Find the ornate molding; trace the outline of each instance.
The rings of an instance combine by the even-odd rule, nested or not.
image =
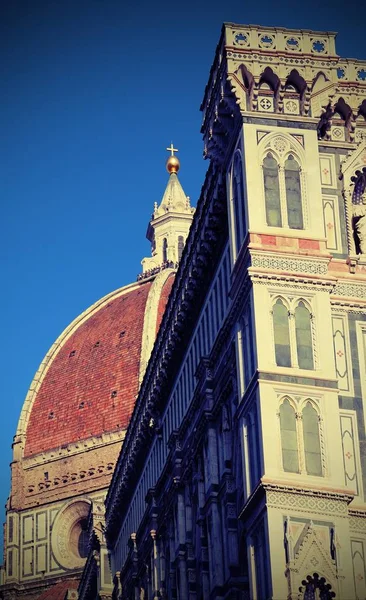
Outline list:
[[[41,479],[40,481],[28,484],[27,491],[29,495],[35,495],[39,493],[43,493],[48,490],[57,489],[61,489],[67,486],[67,485],[79,482],[83,480],[88,481],[91,479],[96,479],[101,476],[106,474],[111,476],[114,468],[114,462],[110,462],[105,465],[103,463],[95,467],[92,466],[87,469],[78,470],[78,472],[67,472],[61,475],[59,474],[51,479]]]
[[[252,250],[250,251],[251,259],[251,265],[255,268],[262,268],[268,270],[277,270],[298,273],[303,273],[311,275],[326,275],[328,271],[329,258],[304,258],[292,256],[291,257],[282,255],[277,253],[273,254],[268,254],[262,251],[257,253]]]
[[[104,433],[100,436],[93,437],[73,443],[69,444],[65,448],[61,447],[47,452],[43,452],[34,456],[29,457],[22,459],[22,466],[24,470],[28,470],[43,464],[57,461],[67,457],[83,454],[87,451],[93,450],[123,441],[127,430],[120,430],[114,432]]]
[[[249,267],[248,272],[253,284],[262,285],[268,285],[273,282],[279,288],[298,290],[314,291],[313,290],[315,286],[320,291],[325,291],[328,293],[332,293],[331,291],[334,287],[336,280],[328,276],[327,279],[314,279],[306,278],[300,275],[296,277],[292,276],[278,275],[273,273],[255,272],[253,268]]]
[[[333,515],[337,515],[337,517],[348,518],[348,503],[353,499],[353,495],[321,490],[313,490],[305,488],[287,487],[271,484],[263,483],[266,493],[267,505],[274,508],[293,510],[297,510],[307,514],[317,514],[325,516]]]
[[[332,292],[331,292],[333,296],[351,298],[357,298],[366,301],[366,282],[353,283],[349,282],[342,281],[338,281],[335,286]]]
[[[350,509],[349,514],[349,524],[350,530],[356,533],[361,533],[366,535],[366,512],[362,512],[360,511],[356,512]]]

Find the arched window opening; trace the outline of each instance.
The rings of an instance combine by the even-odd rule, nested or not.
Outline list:
[[[246,312],[244,316],[241,321],[242,339],[242,350],[244,358],[244,384],[246,388],[248,386],[253,375],[255,368],[255,356],[254,341],[252,319],[250,305],[248,305]]]
[[[89,544],[88,522],[85,517],[79,521],[75,523],[71,530],[70,535],[70,544],[72,551],[77,557],[81,558],[85,558],[88,556]]]
[[[299,589],[301,600],[331,600],[337,597],[334,591],[332,591],[332,586],[325,581],[327,580],[323,577],[320,577],[318,573],[313,573],[313,575],[308,575],[305,580],[302,581],[302,585]]]
[[[241,65],[236,73],[240,81],[241,81],[246,93],[246,105],[248,109],[251,109],[252,107],[251,103],[254,83],[254,79],[252,74],[248,70],[245,65]]]
[[[300,114],[300,105],[301,95],[299,91],[296,86],[292,83],[287,83],[284,90],[283,106],[283,110],[285,114]]]
[[[273,324],[274,330],[275,352],[276,364],[278,366],[291,367],[291,359],[290,340],[289,327],[288,310],[280,298],[278,299],[273,307]]]
[[[233,169],[232,194],[234,209],[235,230],[236,238],[236,250],[238,254],[246,232],[246,225],[243,192],[243,173],[241,156],[238,152],[235,157]]]
[[[276,100],[278,88],[280,83],[279,78],[275,74],[270,67],[266,67],[260,79],[258,87],[258,110],[264,112],[275,112],[276,108]]]
[[[284,471],[289,472],[299,473],[298,443],[297,439],[296,416],[295,412],[288,399],[285,399],[280,408],[280,425],[281,435],[282,457],[283,467]]]
[[[178,236],[178,260],[180,260],[182,256],[184,245],[184,240],[183,236]]]
[[[343,98],[339,98],[335,105],[332,117],[331,138],[337,141],[341,140],[350,141],[350,132],[351,126],[350,122],[352,119],[352,111],[351,107],[347,104]]]
[[[307,86],[306,82],[296,69],[293,69],[287,79],[285,86],[283,104],[283,109],[285,114],[307,114],[308,110],[304,104]]]
[[[165,237],[163,240],[163,245],[162,249],[163,253],[163,262],[167,262],[167,249],[168,243],[167,245],[167,240]]]
[[[299,368],[306,369],[314,369],[313,351],[312,344],[312,335],[311,314],[303,302],[299,302],[299,303],[295,310],[295,327],[296,337],[297,355]]]
[[[364,99],[359,108],[358,115],[361,116],[366,120],[366,99],[365,101]]]
[[[321,451],[320,445],[319,424],[319,418],[317,412],[310,402],[308,402],[302,412],[303,428],[303,435],[305,458],[305,467],[308,475],[322,476]]]
[[[81,523],[81,530],[79,535],[78,544],[78,552],[81,558],[85,558],[88,556],[89,544],[89,537],[87,527],[87,522],[88,521],[84,520]]]
[[[280,200],[279,175],[278,165],[271,153],[268,153],[263,162],[263,167],[264,187],[265,195],[266,217],[267,225],[281,227],[282,223]]]
[[[303,220],[302,205],[301,192],[300,169],[299,165],[292,155],[289,155],[287,160],[285,162],[285,182],[286,192],[287,214],[289,227],[295,229],[303,229]]]

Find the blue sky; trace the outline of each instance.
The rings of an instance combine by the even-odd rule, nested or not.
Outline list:
[[[0,238],[1,308],[1,393],[2,412],[0,445],[0,519],[5,519],[3,507],[8,497],[12,439],[27,390],[40,362],[52,343],[73,318],[103,295],[134,280],[140,271],[140,260],[151,253],[145,235],[154,201],[160,201],[168,179],[164,166],[167,154],[165,149],[173,140],[181,160],[180,181],[195,206],[208,165],[202,158],[200,104],[223,21],[334,31],[338,31],[337,53],[345,57],[366,58],[364,27],[360,3],[351,0],[347,5],[309,0],[305,3],[232,1],[128,2],[121,0],[3,0],[0,9],[0,72],[2,93],[0,103],[0,195],[1,201]]]

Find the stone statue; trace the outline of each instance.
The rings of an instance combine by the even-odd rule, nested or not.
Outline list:
[[[354,230],[358,240],[359,250],[361,254],[366,254],[366,173],[362,172],[356,180],[352,200],[352,209],[354,226]]]

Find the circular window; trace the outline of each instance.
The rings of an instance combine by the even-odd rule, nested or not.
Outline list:
[[[88,554],[88,546],[89,538],[87,528],[87,519],[80,519],[72,528],[70,534],[70,546],[73,550],[78,556],[78,558],[86,558]]]
[[[88,554],[88,549],[89,537],[87,527],[90,508],[90,502],[83,500],[79,500],[71,502],[59,512],[55,519],[53,527],[51,540],[53,553],[56,559],[62,567],[71,569],[74,568],[82,567]]]

